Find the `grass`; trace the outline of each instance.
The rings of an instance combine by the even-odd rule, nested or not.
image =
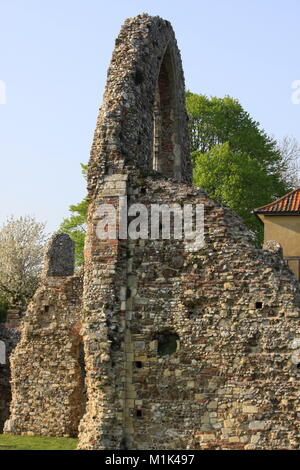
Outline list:
[[[72,450],[76,449],[77,443],[77,439],[73,438],[62,438],[39,436],[26,436],[2,434],[0,436],[0,450]]]

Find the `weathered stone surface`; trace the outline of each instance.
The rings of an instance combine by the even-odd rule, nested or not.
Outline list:
[[[294,448],[299,437],[299,422],[297,418],[299,370],[292,360],[291,340],[299,336],[299,287],[274,245],[272,251],[255,249],[250,236],[239,217],[208,197],[204,192],[190,185],[191,177],[184,105],[184,83],[179,54],[170,24],[159,18],[142,15],[126,21],[117,40],[110,67],[104,99],[98,119],[88,172],[88,184],[90,201],[85,252],[84,308],[85,314],[83,333],[86,350],[88,407],[80,425],[79,448],[94,449],[246,448],[255,445],[259,448]],[[149,208],[151,204],[191,203],[204,205],[206,246],[196,251],[190,251],[185,240],[98,240],[96,234],[98,205],[102,203],[114,204],[118,209],[117,181],[123,181],[122,190],[127,196],[128,206],[138,202]],[[179,337],[176,351],[169,355],[159,355],[157,335],[166,331]],[[172,115],[179,118],[181,130],[171,125]],[[95,340],[94,331],[101,332],[101,340]]]
[[[56,235],[52,239],[53,246],[48,246],[46,255],[50,261],[46,272],[51,273],[47,276],[42,276],[41,284],[28,307],[22,323],[20,340],[11,357],[12,377],[11,383],[12,391],[12,398],[10,416],[4,427],[4,432],[17,434],[63,436],[76,436],[79,422],[84,411],[85,403],[83,364],[81,355],[82,339],[80,334],[81,317],[82,275],[72,276],[62,275],[63,272],[71,272],[72,250],[67,236]],[[63,262],[57,262],[56,257],[62,256]],[[62,247],[66,247],[66,252],[61,254]]]
[[[300,412],[298,346],[300,336],[299,315],[300,287],[277,250],[262,250],[254,247],[250,235],[239,217],[191,185],[191,164],[189,158],[186,115],[184,107],[184,83],[179,52],[170,24],[160,18],[141,15],[126,21],[118,37],[109,70],[104,100],[97,123],[88,171],[89,205],[85,255],[83,306],[81,311],[79,280],[46,276],[26,315],[21,340],[13,356],[13,399],[10,419],[7,423],[7,432],[29,432],[58,435],[74,433],[81,413],[82,395],[79,377],[79,337],[76,325],[81,319],[85,356],[87,407],[79,426],[79,449],[299,449],[299,416]],[[113,204],[118,211],[120,195],[127,196],[128,206],[139,202],[149,209],[151,204],[204,204],[205,246],[193,251],[185,239],[98,239],[99,204]],[[161,337],[166,339],[162,348]]]
[[[8,309],[5,323],[5,327],[13,329],[19,329],[21,322],[22,317],[24,316],[25,312],[21,311],[23,310],[19,308],[10,308],[12,309]]]
[[[115,258],[108,243],[106,252],[102,248],[100,261],[95,252],[92,276],[85,280],[86,322],[84,326],[84,339],[89,351],[86,358],[88,366],[88,391],[91,401],[80,427],[80,448],[118,448],[123,445],[133,449],[190,448],[220,449],[231,448],[258,448],[262,449],[297,448],[299,435],[299,421],[297,417],[299,373],[295,359],[298,353],[299,325],[297,317],[291,317],[290,313],[299,313],[299,286],[282,258],[276,254],[255,248],[252,244],[250,235],[239,218],[226,208],[211,200],[201,190],[157,176],[145,177],[142,186],[135,184],[131,173],[131,187],[140,191],[129,197],[130,203],[172,203],[174,195],[182,202],[204,203],[205,209],[205,247],[197,252],[186,251],[182,240],[129,240],[120,244]],[[156,334],[166,329],[179,335],[179,346],[172,355],[159,356]],[[105,337],[95,348],[91,333],[100,329]],[[161,278],[161,271],[172,264],[172,276]],[[173,261],[179,255],[185,260],[176,270]],[[114,258],[115,272],[108,271],[107,266]],[[252,439],[252,433],[259,431],[261,436]],[[98,360],[102,353],[106,355],[106,362]],[[92,239],[95,249],[102,242]],[[219,237],[219,226],[224,228],[224,235]],[[134,285],[136,290],[128,292],[127,287]],[[102,284],[96,283],[101,276]],[[124,291],[128,296],[124,302]]]
[[[55,233],[51,238],[48,243],[45,255],[44,266],[44,275],[49,276],[70,276],[74,274],[74,243],[68,234],[62,233]]]
[[[282,246],[277,241],[273,240],[269,240],[263,244],[263,249],[276,253],[277,253],[282,256],[283,254]]]

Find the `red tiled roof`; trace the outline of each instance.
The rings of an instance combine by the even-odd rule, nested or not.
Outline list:
[[[261,207],[254,209],[254,213],[267,213],[265,214],[274,213],[300,213],[300,186],[294,190],[273,202]]]

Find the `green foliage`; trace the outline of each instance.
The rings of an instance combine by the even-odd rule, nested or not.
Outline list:
[[[186,104],[189,117],[189,127],[191,140],[194,184],[205,189],[210,197],[214,198],[228,206],[241,216],[248,228],[254,233],[257,243],[261,245],[263,233],[263,227],[261,223],[252,212],[254,208],[264,205],[281,196],[293,189],[291,176],[288,168],[289,156],[285,150],[281,151],[277,142],[266,134],[258,122],[254,121],[237,100],[227,96],[223,98],[211,97],[195,94],[188,91],[186,95]],[[88,203],[86,199],[78,204],[70,206],[71,215],[62,222],[60,229],[69,234],[75,243],[76,264],[80,266],[83,262],[83,251]],[[86,179],[87,165],[81,164],[83,174]]]
[[[273,180],[260,166],[256,160],[245,153],[231,151],[228,142],[220,146],[216,145],[209,151],[204,153],[200,153],[195,152],[194,159],[194,173],[193,180],[194,184],[201,187],[213,198],[223,203],[232,209],[242,217],[247,226],[261,239],[262,226],[259,220],[252,213],[253,208],[258,207],[269,201],[272,194],[273,184]]]
[[[73,438],[62,438],[39,436],[28,436],[14,435],[0,434],[0,450],[75,450],[77,446],[77,439]]]
[[[87,177],[88,165],[86,164],[80,163],[81,168],[81,172],[84,178],[87,179]]]
[[[275,171],[280,167],[281,157],[277,142],[266,134],[265,131],[260,128],[260,124],[252,119],[248,112],[244,110],[238,100],[232,98],[228,96],[221,98],[213,97],[209,98],[204,95],[195,94],[188,91],[186,94],[186,103],[187,109],[190,119],[190,130],[192,151],[206,152],[214,146],[229,142],[230,146],[233,151],[239,151],[247,153],[252,157],[258,160],[262,166],[270,170]]]
[[[258,244],[262,243],[262,226],[260,222],[252,212],[254,208],[261,206],[285,194],[292,189],[288,180],[283,177],[283,160],[276,141],[267,135],[242,107],[238,101],[228,96],[224,98],[208,97],[187,92],[186,97],[187,110],[190,118],[190,132],[192,149],[193,175],[194,184],[206,190],[209,196],[228,206],[241,216],[248,228],[254,232]]]
[[[69,234],[75,244],[75,263],[77,267],[83,264],[84,258],[83,254],[84,246],[86,220],[88,207],[88,203],[86,199],[85,199],[76,205],[72,205],[68,208],[71,214],[69,218],[65,218],[61,224],[60,231]]]
[[[84,244],[86,228],[86,223],[88,207],[88,203],[85,197],[82,201],[75,205],[69,205],[70,217],[64,219],[61,224],[59,230],[63,232],[68,234],[75,243],[75,266],[81,266],[84,261]],[[87,173],[88,165],[81,163],[81,172],[84,178],[87,179]]]

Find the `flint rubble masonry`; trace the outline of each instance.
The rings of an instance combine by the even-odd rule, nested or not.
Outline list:
[[[80,280],[68,275],[60,277],[46,276],[32,303],[24,322],[21,340],[12,358],[13,394],[10,422],[15,432],[33,432],[39,434],[65,435],[74,433],[82,411],[82,391],[79,378],[78,359],[79,333],[76,329],[80,322],[85,351],[87,406],[79,427],[79,449],[299,449],[299,369],[295,361],[300,334],[299,319],[300,287],[277,249],[263,250],[253,247],[250,235],[239,217],[191,184],[192,174],[189,150],[182,65],[173,30],[168,21],[144,14],[126,20],[117,39],[109,69],[106,88],[95,131],[88,171],[89,206],[86,241],[82,308],[80,304]],[[154,204],[183,203],[204,204],[206,246],[194,252],[187,240],[98,240],[96,233],[99,205],[109,203],[118,208],[118,197],[127,195],[129,203]],[[169,348],[158,344],[161,338],[176,338],[176,347]]]

